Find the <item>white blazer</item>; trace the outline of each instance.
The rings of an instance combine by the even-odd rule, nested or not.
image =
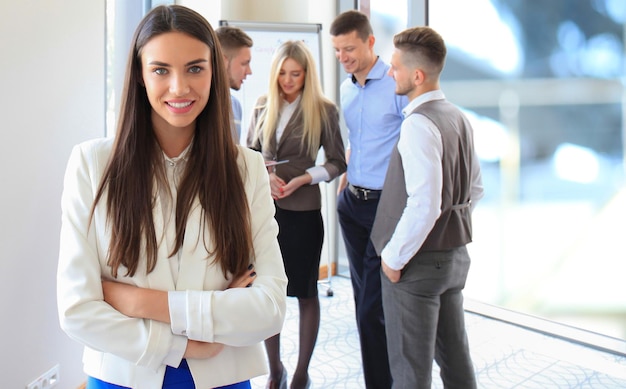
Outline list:
[[[189,291],[186,309],[189,332],[186,336],[174,333],[168,324],[146,319],[131,318],[122,314],[103,301],[101,279],[112,279],[110,267],[106,265],[110,234],[106,221],[106,197],[98,203],[92,222],[88,224],[92,203],[112,149],[113,139],[97,139],[74,146],[66,171],[62,201],[62,221],[57,281],[58,310],[62,329],[72,338],[85,346],[83,358],[85,373],[101,380],[136,389],[161,388],[166,366],[166,359],[174,344],[186,343],[187,339],[222,343],[227,346],[214,358],[188,361],[197,389],[206,389],[243,381],[268,372],[261,341],[281,331],[286,311],[286,277],[277,240],[278,226],[274,218],[275,209],[270,194],[268,177],[262,156],[258,153],[239,146],[238,164],[243,174],[245,189],[251,214],[251,225],[257,277],[251,288],[226,289],[230,281],[224,278],[221,270],[213,264],[199,235],[200,206],[194,206],[188,219],[177,284],[174,283],[168,258],[169,251],[164,239],[159,240],[174,225],[164,225],[160,202],[157,198],[153,215],[159,246],[157,265],[151,273],[145,275],[145,262],[141,262],[134,277],[124,277],[125,269],[120,267],[117,281],[152,289]]]

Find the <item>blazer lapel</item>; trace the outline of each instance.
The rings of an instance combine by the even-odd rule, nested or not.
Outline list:
[[[290,118],[276,147],[277,151],[284,146],[286,142],[293,143],[294,139],[298,139],[298,137],[292,138],[294,131],[298,130],[301,132],[302,123],[301,112],[300,106],[298,106]]]

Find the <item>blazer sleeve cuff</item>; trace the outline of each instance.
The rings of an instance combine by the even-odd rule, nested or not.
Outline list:
[[[306,171],[312,178],[310,185],[314,185],[324,181],[326,181],[330,180],[330,176],[327,170],[322,166],[315,166],[306,170]]]
[[[171,329],[173,334],[187,336],[187,319],[185,310],[186,302],[186,291],[168,291],[168,301],[170,316]]]
[[[198,291],[189,290],[185,291],[172,291],[168,292],[168,302],[170,310],[171,331],[176,335],[181,335],[185,336],[189,339],[207,342],[213,342],[214,336],[213,322],[210,316],[212,311],[212,298],[207,291]]]

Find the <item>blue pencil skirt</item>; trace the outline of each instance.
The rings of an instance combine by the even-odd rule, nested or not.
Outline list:
[[[196,389],[194,382],[187,363],[184,358],[178,368],[174,368],[167,366],[162,389]],[[87,389],[130,389],[130,388],[108,383],[92,377],[88,377],[87,384]],[[214,389],[251,389],[250,381],[245,381],[238,383],[224,386]]]

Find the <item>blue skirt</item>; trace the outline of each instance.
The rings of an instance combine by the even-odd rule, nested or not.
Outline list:
[[[162,389],[195,389],[195,385],[186,360],[184,358],[179,367],[175,368],[167,366]],[[92,377],[88,377],[87,384],[87,389],[130,389],[130,388],[108,383]],[[245,381],[238,383],[224,386],[214,389],[251,389],[250,381]]]

